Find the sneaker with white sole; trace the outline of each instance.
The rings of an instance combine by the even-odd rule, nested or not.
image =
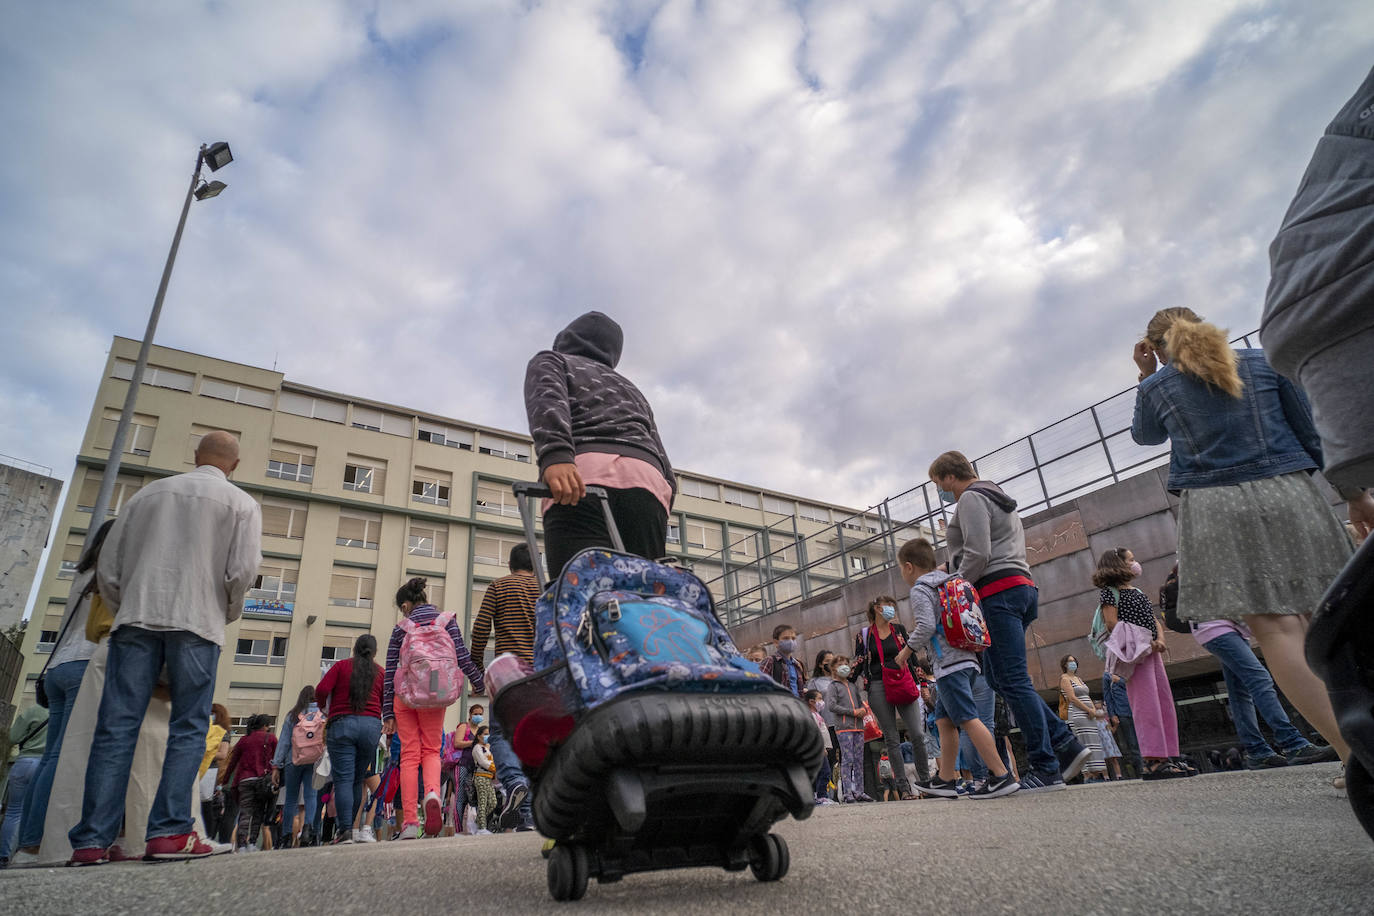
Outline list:
[[[929,779],[924,781],[918,781],[913,784],[913,788],[921,795],[929,797],[950,798],[956,799],[962,794],[959,789],[957,780],[943,780],[937,776],[933,776]]]
[[[1076,778],[1091,758],[1093,752],[1076,739],[1071,737],[1054,751],[1059,763],[1061,781],[1066,781]]]
[[[419,838],[419,824],[406,824],[398,836],[397,840],[414,840]]]
[[[529,785],[522,783],[517,783],[509,792],[504,804],[500,811],[499,818],[500,826],[504,829],[509,829],[515,825],[519,817],[519,809],[529,793]]]
[[[178,860],[207,857],[214,854],[214,850],[199,837],[195,832],[187,834],[149,838],[146,844],[144,859],[149,860]]]
[[[11,858],[7,867],[10,868],[23,868],[33,866],[39,864],[39,854],[27,852],[23,850],[17,850]]]
[[[371,825],[365,825],[354,832],[354,843],[373,843],[377,842],[374,830]]]
[[[424,832],[427,837],[436,837],[443,828],[443,818],[442,805],[436,792],[429,792],[425,797],[423,806],[424,816]]]
[[[971,794],[971,798],[975,800],[993,799],[1010,795],[1020,790],[1020,783],[1008,772],[1002,778],[991,777]]]
[[[1033,771],[1027,771],[1020,780],[1020,790],[1027,793],[1035,793],[1051,791],[1065,790],[1067,786],[1059,775]]]
[[[491,830],[484,829],[479,829],[473,836],[489,836],[493,835]]]

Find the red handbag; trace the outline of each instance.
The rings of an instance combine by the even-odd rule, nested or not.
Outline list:
[[[909,668],[904,665],[897,669],[888,669],[885,665],[882,646],[883,641],[876,632],[876,628],[870,628],[870,632],[873,634],[880,660],[883,689],[888,704],[895,707],[915,703],[919,696],[919,690]],[[894,632],[894,637],[899,646],[903,645],[902,637]]]

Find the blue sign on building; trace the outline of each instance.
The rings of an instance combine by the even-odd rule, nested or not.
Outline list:
[[[290,619],[293,615],[294,603],[273,599],[251,598],[244,598],[244,612],[280,617]]]

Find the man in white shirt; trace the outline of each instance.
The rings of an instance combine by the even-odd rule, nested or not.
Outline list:
[[[126,504],[101,553],[97,577],[100,594],[116,615],[109,643],[105,686],[92,745],[99,755],[87,769],[81,821],[70,832],[73,866],[107,862],[123,816],[131,764],[143,715],[164,668],[171,697],[171,717],[165,762],[147,825],[147,856],[158,860],[208,856],[214,851],[194,831],[189,793],[204,753],[204,742],[226,623],[241,616],[243,596],[260,568],[261,514],[254,500],[227,480],[239,462],[237,440],[227,432],[207,433],[195,451],[196,469],[146,486]]]

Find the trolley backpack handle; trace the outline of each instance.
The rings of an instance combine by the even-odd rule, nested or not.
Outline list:
[[[535,512],[534,503],[535,499],[552,498],[552,490],[542,483],[516,482],[511,487],[517,499],[527,543],[530,550],[538,583],[542,591],[547,585],[546,573],[540,560],[535,529]],[[600,502],[613,547],[616,551],[625,552],[625,547],[611,510],[608,492],[601,486],[586,486],[586,498],[594,498]]]

